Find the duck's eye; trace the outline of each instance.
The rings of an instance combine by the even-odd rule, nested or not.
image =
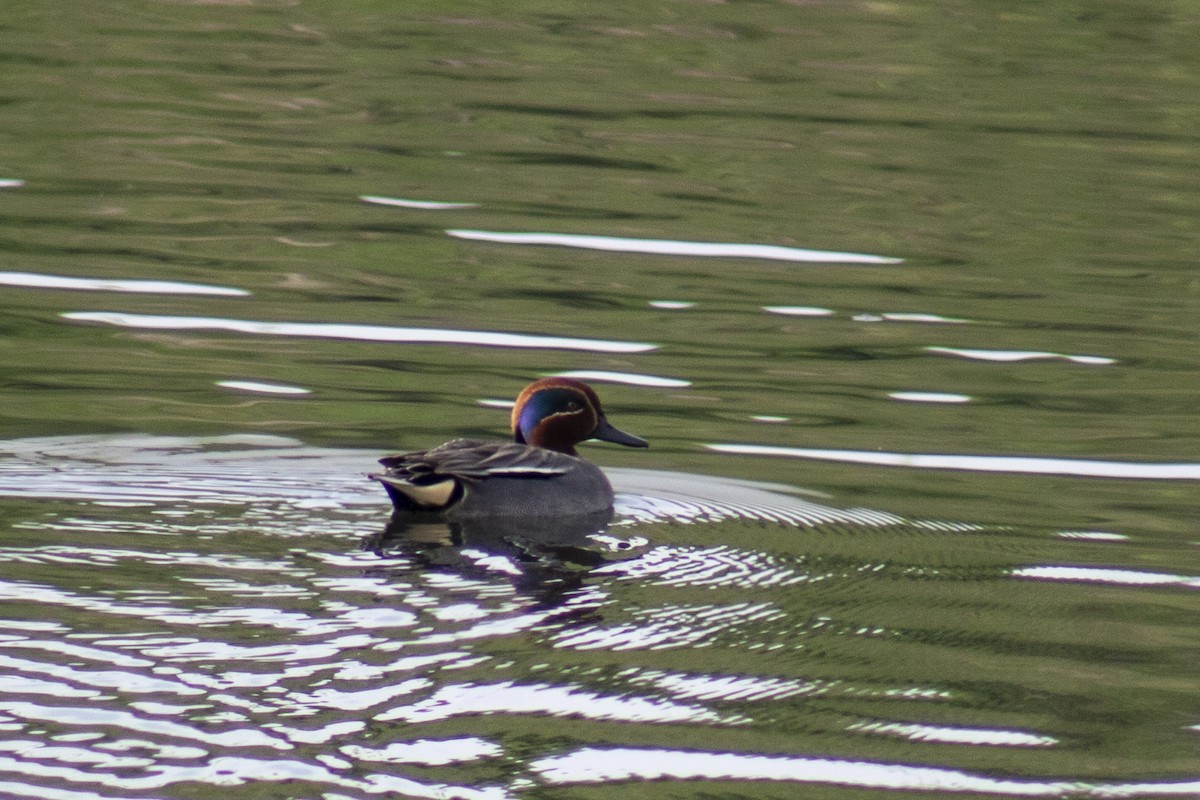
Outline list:
[[[581,403],[575,400],[569,400],[565,405],[565,409],[569,412],[575,412],[580,411],[582,407]]]

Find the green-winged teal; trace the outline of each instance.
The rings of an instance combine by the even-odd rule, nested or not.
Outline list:
[[[553,377],[536,381],[525,388],[516,400],[511,418],[514,442],[456,439],[429,450],[405,453],[380,459],[385,470],[369,475],[384,485],[398,513],[440,513],[450,520],[495,516],[549,517],[587,514],[612,509],[613,491],[602,470],[577,455],[575,445],[591,438],[634,447],[648,447],[647,441],[614,428],[607,420],[594,389],[576,379]]]

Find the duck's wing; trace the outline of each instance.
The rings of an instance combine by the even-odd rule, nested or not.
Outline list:
[[[429,511],[442,512],[461,500],[464,495],[464,485],[492,477],[520,477],[527,478],[550,477],[565,474],[578,466],[579,460],[561,453],[517,443],[466,439],[457,439],[432,449],[389,456],[379,460],[385,469],[369,476],[383,484],[398,511],[413,512]]]
[[[384,457],[380,462],[386,469],[385,474],[408,482],[434,482],[449,478],[471,481],[502,475],[549,476],[565,474],[577,465],[578,459],[553,451],[518,443],[467,439],[456,439],[429,450]]]

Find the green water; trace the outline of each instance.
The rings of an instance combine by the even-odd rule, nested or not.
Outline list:
[[[0,273],[179,282],[240,289],[246,296],[69,290],[0,283],[0,578],[4,586],[0,726],[10,737],[0,775],[18,797],[58,789],[109,796],[207,797],[225,780],[234,796],[608,796],[626,785],[658,797],[853,797],[895,790],[1053,796],[1196,793],[1200,692],[1196,375],[1200,222],[1200,15],[1186,3],[1004,4],[613,3],[575,8],[560,4],[11,2],[0,23],[0,177],[25,182],[0,190]],[[490,568],[379,558],[357,547],[386,520],[386,497],[362,478],[376,455],[465,435],[503,436],[507,414],[478,401],[510,399],[533,377],[568,370],[598,370],[686,381],[669,388],[596,382],[614,423],[651,441],[648,452],[589,445],[585,455],[604,466],[773,482],[819,493],[815,502],[897,515],[903,525],[804,527],[740,520],[629,525],[646,554],[583,574],[557,611]],[[423,344],[113,325],[62,316],[95,313],[502,332],[656,345],[639,353]],[[446,235],[458,229],[774,245],[901,257],[895,266],[638,254],[473,241]],[[831,452],[997,456],[1185,467],[1186,476],[1132,479],[853,464]],[[951,778],[872,783],[854,763],[955,770],[999,782],[957,787]],[[454,740],[473,754],[446,765],[361,751],[429,739]],[[117,688],[65,670],[104,670],[79,644],[137,656]],[[735,455],[707,447],[735,443],[822,450],[822,459]],[[237,456],[188,460],[212,438],[244,434],[284,437],[273,445],[221,439]],[[174,669],[221,700],[136,683]],[[186,437],[135,458],[104,436]],[[366,204],[361,195],[475,204],[443,211]],[[165,719],[249,738],[205,740],[149,724]],[[273,395],[218,386],[230,380],[289,385],[309,394]],[[894,392],[961,394],[966,402],[902,402]],[[928,349],[1044,354],[1003,362]],[[834,761],[830,778],[808,762],[721,761],[762,756]],[[606,771],[582,767],[592,748],[613,748]],[[903,725],[955,729],[959,743],[946,742]],[[294,750],[277,753],[254,736],[283,737]],[[370,691],[385,699],[365,705],[337,694]],[[766,312],[776,306],[825,309],[802,316]],[[657,705],[603,711],[620,698]],[[1017,745],[978,732],[1027,733]],[[112,760],[151,747],[142,764]],[[303,443],[303,474],[286,456]],[[389,602],[397,618],[368,625]],[[740,695],[728,681],[760,682]]]

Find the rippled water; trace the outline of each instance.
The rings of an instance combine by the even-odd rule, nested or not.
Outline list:
[[[0,42],[5,137],[0,145],[0,731],[0,796],[61,798],[256,797],[609,797],[615,790],[674,797],[1018,796],[1107,798],[1200,795],[1200,564],[1195,261],[1200,219],[1196,22],[1184,9],[799,4],[613,5],[592,9],[453,9],[432,5],[141,2],[13,9]],[[596,383],[615,424],[652,441],[649,451],[587,446],[617,487],[617,517],[606,527],[389,528],[387,496],[365,476],[380,455],[464,435],[503,436],[512,396],[539,374],[570,374]]]
[[[371,546],[386,517],[377,490],[361,477],[371,453],[308,447],[283,437],[236,435],[205,438],[126,436],[25,439],[4,446],[0,492],[11,500],[0,562],[5,564],[0,722],[10,734],[5,768],[27,795],[49,786],[202,797],[206,786],[279,783],[287,796],[512,796],[529,788],[653,778],[779,781],[882,788],[1046,796],[1189,795],[1200,783],[1116,780],[1113,762],[1136,774],[1150,764],[1124,748],[1132,735],[1165,760],[1174,741],[1192,735],[1167,719],[1193,699],[1183,646],[1193,621],[1185,615],[1200,576],[1126,568],[1097,556],[1128,541],[1113,533],[1000,529],[959,522],[910,519],[867,508],[837,508],[783,486],[655,470],[613,469],[619,519],[604,534],[572,541],[569,554],[520,547],[519,534],[457,541],[433,527],[398,547]],[[1089,552],[1100,566],[1065,566],[1063,560]]]

